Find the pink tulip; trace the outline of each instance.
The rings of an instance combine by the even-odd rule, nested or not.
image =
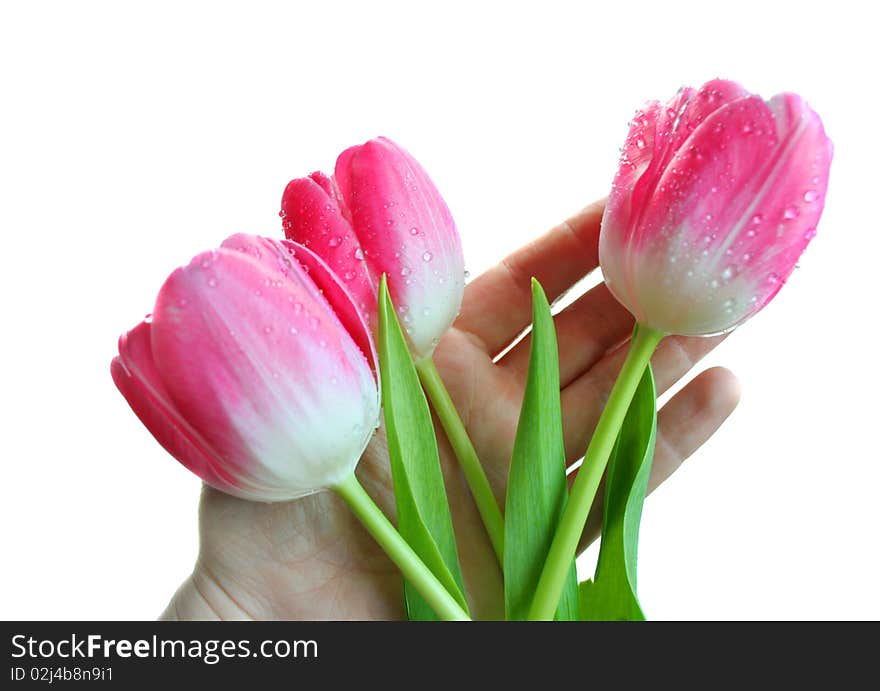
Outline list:
[[[731,81],[715,80],[696,90],[687,87],[665,105],[652,101],[634,116],[603,220],[600,242],[600,262],[608,287],[642,324],[664,333],[707,335],[727,331],[748,319],[771,300],[788,278],[801,254],[813,237],[824,203],[833,148],[818,116],[795,94],[780,94],[766,102]]]
[[[112,378],[134,411],[165,449],[211,486],[239,497],[264,501],[288,500],[333,486],[351,475],[379,420],[379,394],[375,370],[376,356],[366,325],[345,289],[324,262],[307,249],[293,243],[237,234],[227,239],[218,250],[203,253],[172,273],[161,289],[152,315],[119,339],[119,354],[111,365]]]
[[[286,236],[308,247],[324,259],[343,281],[374,330],[377,325],[377,297],[379,281],[383,273],[387,275],[390,292],[417,359],[430,356],[439,339],[457,316],[463,295],[464,265],[459,235],[447,206],[425,171],[410,154],[386,138],[379,138],[344,151],[337,160],[333,178],[319,172],[289,182],[283,196],[281,215]]]

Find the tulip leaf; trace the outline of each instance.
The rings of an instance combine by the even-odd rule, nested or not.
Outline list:
[[[594,579],[581,583],[579,588],[580,616],[582,620],[620,620],[641,621],[645,618],[636,594],[638,541],[640,520],[655,447],[657,415],[656,410],[656,393],[652,371],[648,364],[631,402],[607,466],[604,509],[600,550]]]
[[[402,536],[460,605],[467,610],[452,521],[445,489],[431,414],[388,291],[386,282],[383,276],[379,294],[379,359],[384,417],[397,511],[397,527]],[[404,588],[408,616],[412,620],[437,620],[438,616],[411,584],[405,581]]]
[[[504,562],[505,604],[507,620],[526,620],[547,555],[568,497],[560,395],[560,380],[556,334],[549,304],[540,283],[532,279],[533,319],[529,368],[509,472],[505,516]],[[577,582],[574,559],[572,558],[568,577],[555,616],[556,620],[578,620]]]

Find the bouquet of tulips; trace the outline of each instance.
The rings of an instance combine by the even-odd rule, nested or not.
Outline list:
[[[560,401],[560,373],[554,319],[540,283],[524,278],[533,300],[526,381],[502,507],[431,355],[458,315],[466,283],[461,243],[449,210],[423,168],[402,148],[382,137],[341,153],[332,176],[317,173],[291,181],[282,194],[282,238],[236,234],[174,271],[160,289],[152,314],[121,337],[111,376],[133,410],[164,448],[212,488],[254,502],[286,502],[329,489],[343,499],[403,575],[406,611],[411,619],[469,620],[470,616],[431,409],[454,452],[503,575],[507,619],[644,619],[635,588],[639,522],[654,450],[658,414],[650,355],[666,335],[704,336],[727,332],[755,314],[777,294],[815,233],[824,202],[832,149],[819,118],[796,94],[781,94],[766,102],[730,81],[714,80],[697,89],[685,88],[667,103],[650,102],[634,114],[602,220],[598,257],[607,287],[636,319],[628,351],[569,490]],[[359,459],[383,422],[397,515],[393,524],[355,477]],[[577,583],[575,553],[603,477],[605,484],[600,552],[595,578]]]

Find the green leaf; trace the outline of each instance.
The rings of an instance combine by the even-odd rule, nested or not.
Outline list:
[[[630,620],[641,621],[645,619],[636,594],[639,526],[654,450],[656,434],[656,393],[652,371],[649,364],[636,390],[610,458],[606,476],[605,501],[600,551],[594,580],[581,583],[579,587],[580,615],[582,620]]]
[[[540,284],[532,279],[533,325],[529,368],[509,473],[505,515],[504,562],[505,602],[507,619],[521,620],[526,619],[543,566],[568,496],[560,398],[560,381],[556,335],[549,305]],[[577,584],[574,558],[556,614],[557,620],[576,620],[578,616]]]
[[[467,611],[452,521],[444,485],[431,415],[383,276],[379,294],[379,360],[385,423],[397,510],[398,531],[460,605]],[[412,620],[438,620],[437,615],[410,583],[404,583],[408,616]]]

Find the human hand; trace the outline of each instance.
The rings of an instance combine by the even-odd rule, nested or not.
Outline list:
[[[339,497],[327,491],[290,502],[266,504],[238,499],[204,486],[200,506],[200,551],[194,570],[175,595],[162,617],[169,618],[337,619],[396,619],[405,617],[401,575]],[[551,302],[598,265],[598,235],[603,206],[599,201],[502,261],[466,287],[461,314],[435,350],[434,360],[466,426],[501,507],[504,503],[507,474],[524,388],[529,356],[528,336],[504,353],[531,321],[531,276],[540,280]],[[556,315],[566,458],[571,465],[581,457],[623,360],[634,320],[601,283]],[[657,444],[648,491],[660,484],[716,431],[738,403],[738,385],[734,376],[724,368],[712,368],[695,377],[658,412]],[[503,588],[499,566],[466,484],[441,428],[436,424],[440,457],[473,618],[503,618]],[[668,389],[723,338],[665,337],[652,359],[658,394]],[[387,515],[394,520],[394,500],[384,432],[380,429],[368,446],[356,471],[361,483]],[[597,498],[586,529],[582,547],[597,535],[602,503]]]

